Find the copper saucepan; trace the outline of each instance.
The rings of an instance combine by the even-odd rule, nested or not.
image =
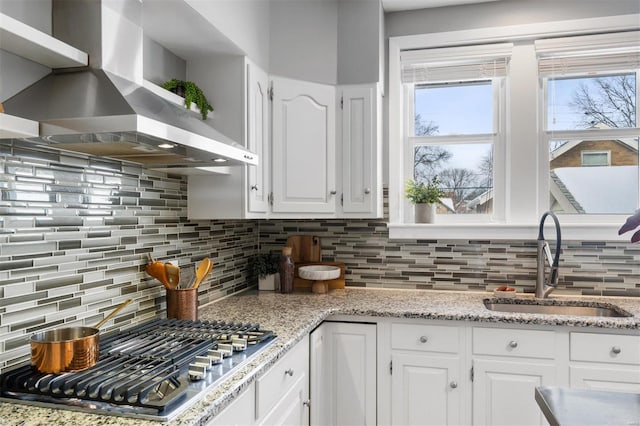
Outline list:
[[[99,328],[133,300],[129,298],[93,327],[70,327],[50,330],[34,334],[30,339],[31,351],[31,363],[40,373],[56,373],[78,371],[86,369],[92,366],[99,360]]]

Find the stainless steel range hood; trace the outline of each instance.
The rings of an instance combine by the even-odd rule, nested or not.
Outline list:
[[[89,53],[90,66],[86,68],[54,70],[51,74],[4,102],[5,112],[40,122],[40,137],[28,140],[61,149],[145,164],[149,167],[173,170],[258,163],[258,157],[212,127],[209,120],[202,120],[199,113],[193,112],[162,97],[145,87],[142,70],[143,37],[141,24],[141,3],[136,0],[53,0],[53,31],[55,37]]]

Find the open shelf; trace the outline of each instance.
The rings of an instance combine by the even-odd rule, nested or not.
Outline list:
[[[38,63],[51,68],[64,68],[82,66],[88,65],[88,54],[69,45],[47,34],[21,22],[7,15],[0,13],[0,49],[10,52]]]
[[[4,113],[0,113],[0,139],[17,138],[22,138],[35,137],[39,136],[39,126],[38,122],[11,115]]]

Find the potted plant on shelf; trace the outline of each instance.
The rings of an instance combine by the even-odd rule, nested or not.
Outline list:
[[[258,277],[258,290],[275,290],[278,288],[279,280],[279,255],[271,253],[261,253],[252,257],[250,261],[251,271],[253,275]]]
[[[171,79],[163,84],[163,88],[172,92],[184,98],[184,104],[188,110],[193,102],[199,109],[203,120],[207,119],[208,112],[213,111],[213,107],[208,102],[202,91],[194,82],[175,79]]]
[[[415,223],[434,223],[436,215],[436,209],[437,205],[440,201],[440,197],[444,196],[444,192],[440,187],[440,182],[437,178],[437,176],[433,176],[432,179],[425,182],[417,182],[411,179],[407,179],[405,186],[405,194],[407,199],[414,205]]]

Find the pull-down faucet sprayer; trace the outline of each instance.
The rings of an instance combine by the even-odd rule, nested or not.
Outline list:
[[[547,211],[542,215],[539,226],[539,232],[537,240],[537,270],[535,294],[535,298],[546,298],[554,289],[557,285],[558,279],[558,270],[561,242],[561,236],[560,225],[557,217],[552,211]],[[548,243],[544,240],[544,223],[547,216],[551,217],[555,223],[556,237],[556,243],[555,254],[552,262],[552,258]],[[550,268],[549,279],[545,283],[545,271],[546,267],[545,256]]]

